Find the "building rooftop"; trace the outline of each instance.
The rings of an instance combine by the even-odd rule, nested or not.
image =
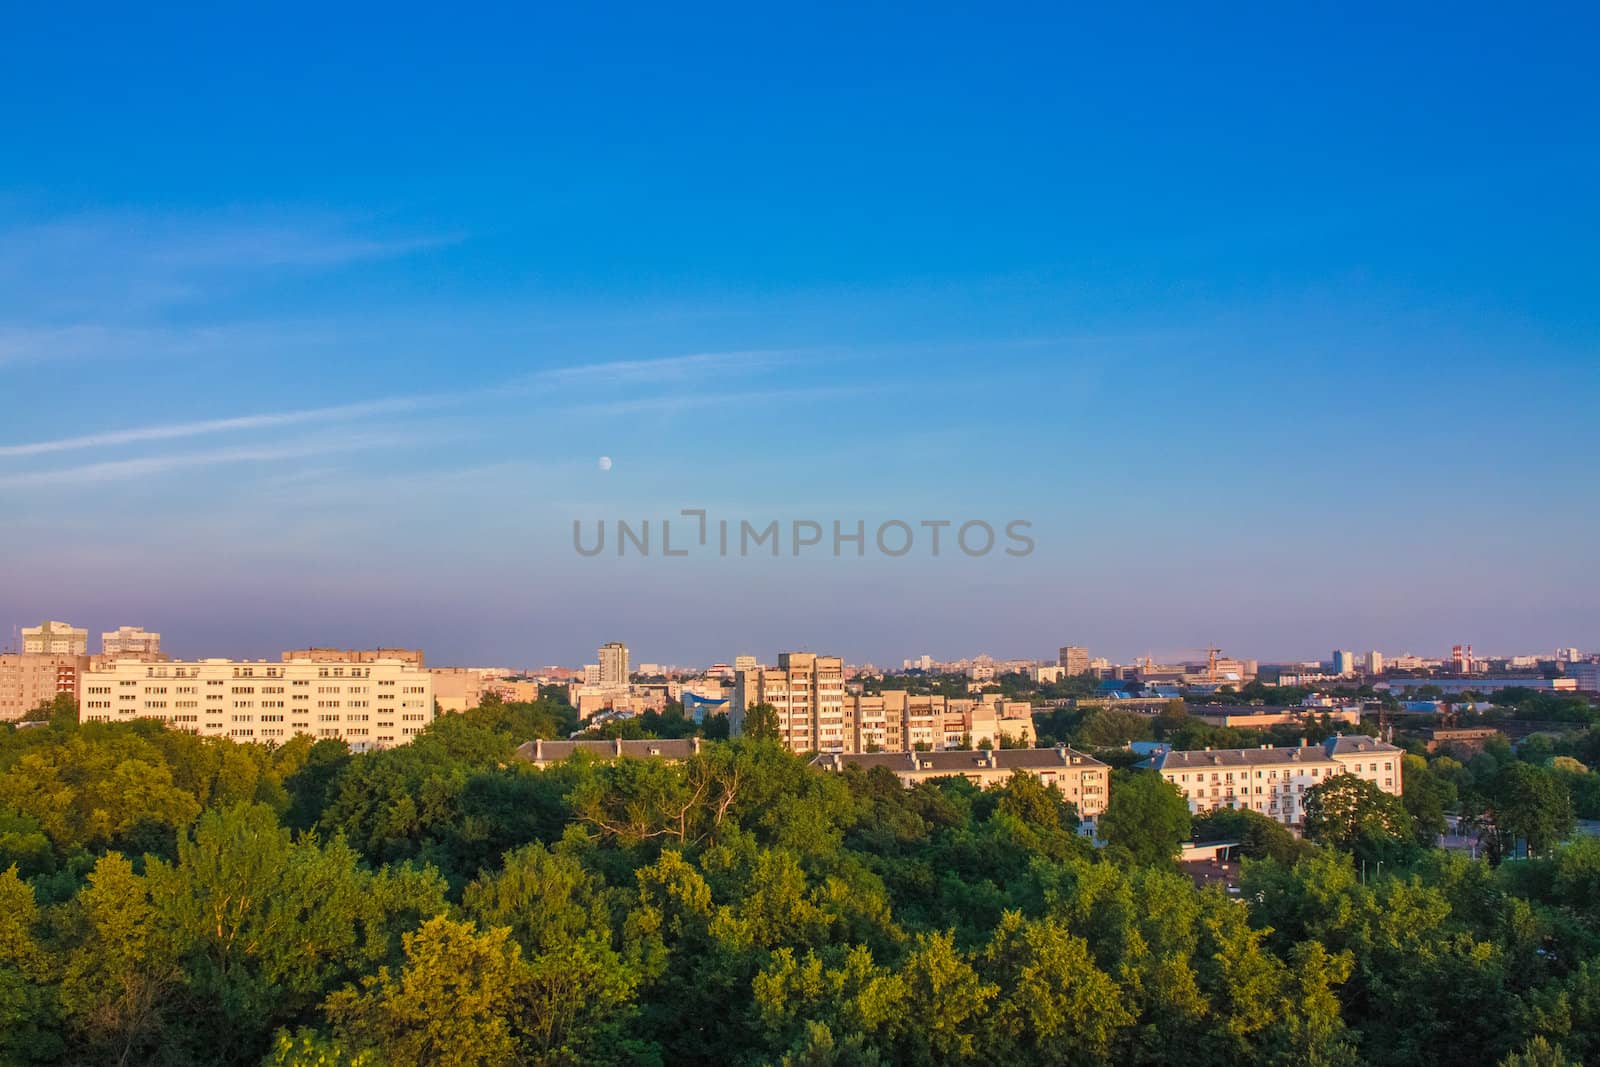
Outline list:
[[[847,765],[867,769],[883,767],[895,772],[915,771],[955,775],[981,770],[1040,770],[1068,766],[1106,766],[1086,754],[1062,746],[1051,748],[956,750],[884,753],[820,754],[811,761],[812,765],[837,770]]]
[[[1341,734],[1315,745],[1303,744],[1299,746],[1263,746],[1245,749],[1176,750],[1158,754],[1139,765],[1159,770],[1165,770],[1274,764],[1292,761],[1310,762],[1331,762],[1336,755],[1343,756],[1369,753],[1378,754],[1398,754],[1402,751],[1391,744],[1361,734],[1345,736]]]
[[[538,763],[558,762],[581,752],[600,759],[631,758],[662,758],[672,760],[686,759],[699,752],[700,738],[683,739],[537,740],[529,741],[518,747],[515,753],[517,758]]]

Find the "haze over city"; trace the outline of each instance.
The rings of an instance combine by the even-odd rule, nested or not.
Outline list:
[[[1600,644],[1597,358],[1593,15],[1480,12],[1407,22],[1384,11],[1019,15],[840,13],[803,25],[755,25],[743,10],[691,25],[664,11],[509,13],[493,27],[321,13],[248,26],[224,11],[112,13],[85,39],[44,7],[12,14],[0,87],[30,107],[8,118],[0,222],[0,626],[64,617],[100,629],[136,621],[184,656],[270,657],[303,645],[424,647],[434,663],[576,664],[618,634],[659,662],[703,663],[806,647],[889,664],[914,655],[1047,657],[1078,640],[1119,661],[1216,645],[1263,660],[1316,659],[1341,646],[1441,655],[1461,641],[1510,654]],[[927,555],[580,556],[572,523],[675,518],[685,507],[758,523],[889,521],[1028,521],[1036,547],[1027,557]],[[368,46],[336,57],[319,42],[358,29]]]

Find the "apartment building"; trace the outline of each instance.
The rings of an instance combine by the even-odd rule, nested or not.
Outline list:
[[[1181,790],[1195,815],[1220,807],[1251,809],[1290,826],[1303,823],[1305,791],[1345,772],[1371,782],[1384,791],[1397,796],[1402,795],[1401,750],[1390,744],[1362,735],[1338,735],[1320,744],[1242,749],[1213,749],[1160,752],[1137,766],[1152,769]]]
[[[135,626],[121,626],[117,630],[102,633],[102,655],[108,659],[129,658],[156,660],[161,658],[161,635]]]
[[[945,777],[961,776],[982,787],[1002,784],[1017,772],[1027,773],[1058,789],[1064,798],[1074,804],[1081,819],[1092,820],[1104,812],[1109,796],[1110,769],[1107,765],[1073,749],[1061,746],[1041,749],[991,749],[932,752],[818,754],[811,764],[825,771],[839,772],[851,766],[866,770],[881,766],[891,771],[908,789],[923,781]]]
[[[125,722],[143,718],[155,718],[169,727],[205,736],[225,736],[241,742],[281,743],[299,734],[346,741],[354,751],[379,750],[408,742],[434,720],[432,676],[413,665],[394,660],[357,663],[300,660],[278,663],[210,659],[156,664],[122,659],[86,673],[80,681],[80,722]]]
[[[844,752],[851,743],[846,735],[844,706],[845,696],[842,658],[797,652],[780,654],[778,667],[758,667],[736,673],[734,702],[730,717],[730,727],[734,737],[742,733],[745,709],[757,704],[769,704],[776,710],[780,737],[791,750],[797,752]]]
[[[599,673],[597,684],[608,687],[626,687],[630,680],[630,652],[628,646],[620,642],[608,642],[598,649]]]
[[[1087,673],[1090,669],[1090,656],[1087,648],[1080,646],[1064,646],[1059,649],[1058,664],[1069,676],[1075,676]]]
[[[88,633],[87,629],[75,628],[64,622],[47,620],[36,627],[22,628],[22,653],[80,656],[87,655]]]
[[[0,653],[0,721],[18,721],[29,711],[63,693],[78,698],[82,676],[89,670],[90,658],[84,655],[33,653]]]

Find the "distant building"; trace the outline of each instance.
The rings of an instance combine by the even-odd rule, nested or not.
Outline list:
[[[1490,727],[1470,727],[1468,728],[1436,728],[1425,731],[1427,751],[1434,752],[1444,749],[1457,752],[1465,756],[1481,752],[1489,740],[1505,736],[1500,730]]]
[[[598,684],[605,686],[627,686],[630,680],[629,649],[625,644],[618,642],[608,642],[600,647],[598,652],[599,664],[599,673]]]
[[[757,704],[771,705],[777,712],[780,739],[794,752],[838,752],[847,750],[843,707],[845,696],[842,659],[838,657],[795,652],[780,654],[777,668],[758,667],[736,672],[733,706],[730,710],[730,730],[733,736],[742,735],[745,711]]]
[[[853,766],[867,771],[879,766],[888,769],[908,788],[927,780],[948,777],[962,777],[981,787],[1003,784],[1016,772],[1029,774],[1054,787],[1075,806],[1080,817],[1091,821],[1105,810],[1109,792],[1109,767],[1082,753],[1061,746],[1045,749],[994,749],[934,752],[821,754],[813,759],[812,765],[826,771],[838,772]]]
[[[1058,665],[1063,668],[1069,676],[1076,676],[1087,673],[1090,669],[1090,656],[1087,648],[1080,646],[1064,646],[1059,649],[1058,660]]]
[[[1355,657],[1353,652],[1346,650],[1334,650],[1329,672],[1341,678],[1355,673]]]
[[[1060,682],[1067,673],[1067,669],[1059,665],[1039,665],[1032,669],[1033,680],[1040,685],[1054,684]]]
[[[373,663],[382,660],[391,660],[409,664],[420,669],[425,667],[423,650],[401,648],[343,649],[327,647],[315,647],[304,649],[286,651],[281,654],[281,662],[306,661],[318,663]]]
[[[1354,726],[1360,724],[1362,708],[1359,704],[1338,706],[1292,706],[1284,707],[1205,705],[1196,705],[1188,708],[1190,716],[1211,726],[1251,729],[1264,729],[1281,725],[1298,725],[1310,721],[1318,721],[1325,715],[1334,721]]]
[[[90,658],[84,655],[37,653],[0,653],[0,721],[17,721],[29,712],[63,694],[79,699],[81,679],[90,666]]]
[[[1564,677],[1572,681],[1576,689],[1592,693],[1600,693],[1600,663],[1594,662],[1578,662],[1568,661]]]
[[[80,684],[80,722],[126,722],[152,718],[173,729],[206,736],[221,736],[244,742],[280,744],[297,735],[346,741],[357,752],[407,744],[434,719],[433,677],[426,671],[396,660],[355,663],[300,661],[285,662],[210,660],[153,664],[130,660],[115,661],[85,674]]]
[[[1426,687],[1436,687],[1442,694],[1451,695],[1467,692],[1489,693],[1504,688],[1522,688],[1547,692],[1575,692],[1580,688],[1575,677],[1570,674],[1551,679],[1540,676],[1523,676],[1505,675],[1497,676],[1481,675],[1470,677],[1421,677],[1389,678],[1385,684],[1392,692],[1410,692]]]
[[[122,626],[115,631],[102,633],[102,655],[111,658],[159,659],[161,655],[161,634],[145,631],[142,627]]]
[[[1397,796],[1402,794],[1401,749],[1363,735],[1339,735],[1319,745],[1233,749],[1167,751],[1139,764],[1153,770],[1178,787],[1188,801],[1192,815],[1218,808],[1250,809],[1289,825],[1300,825],[1304,818],[1304,792],[1339,774],[1349,773],[1375,784],[1380,790]]]
[[[696,737],[683,739],[615,740],[535,740],[524,743],[515,750],[516,758],[529,762],[541,769],[581,754],[591,758],[609,761],[626,758],[640,758],[659,759],[668,762],[680,762],[689,758],[701,750],[702,740]]]
[[[22,628],[22,653],[78,656],[87,655],[88,630],[73,627],[66,623],[57,621],[45,621],[36,627]]]
[[[1363,668],[1365,673],[1370,676],[1377,676],[1382,674],[1384,670],[1384,657],[1380,651],[1374,650],[1368,652],[1364,658]]]

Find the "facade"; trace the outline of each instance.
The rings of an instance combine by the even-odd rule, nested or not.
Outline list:
[[[890,770],[908,789],[925,780],[961,776],[982,787],[1002,784],[1018,771],[1030,774],[1059,789],[1064,798],[1074,803],[1080,817],[1091,821],[1105,810],[1109,794],[1110,768],[1093,758],[1064,746],[1044,749],[996,749],[937,752],[819,754],[811,764],[825,771],[838,772],[853,766],[867,771],[878,766]]]
[[[279,744],[297,735],[345,740],[354,751],[367,751],[407,743],[434,720],[433,679],[429,672],[396,660],[354,663],[297,660],[280,664],[212,659],[156,664],[122,659],[86,674],[80,682],[80,722],[125,722],[143,718],[157,719],[169,727],[205,736],[228,737],[238,741]]]
[[[1076,646],[1064,646],[1059,649],[1058,663],[1070,677],[1087,673],[1090,669],[1090,657],[1086,647]]]
[[[102,633],[102,655],[108,658],[130,658],[155,660],[161,657],[161,634],[144,631],[143,627],[123,626],[114,631]]]
[[[1523,688],[1547,692],[1575,692],[1580,688],[1577,679],[1569,673],[1565,676],[1546,678],[1541,676],[1483,675],[1472,677],[1426,677],[1390,678],[1386,684],[1391,691],[1403,693],[1431,686],[1446,695],[1455,695],[1467,692],[1488,693],[1504,688]]]
[[[541,769],[580,754],[603,760],[613,760],[627,758],[651,758],[674,762],[682,762],[701,750],[702,739],[695,738],[634,740],[535,740],[524,743],[515,752],[515,757],[529,762]]]
[[[627,686],[630,680],[629,651],[627,646],[619,642],[608,642],[598,649],[599,664],[599,675],[598,684],[609,687]]]
[[[1402,794],[1401,749],[1363,735],[1338,735],[1318,745],[1219,750],[1166,751],[1138,765],[1155,771],[1182,791],[1193,815],[1223,807],[1253,810],[1291,826],[1303,823],[1305,791],[1345,772],[1374,783],[1383,791],[1398,796]]]
[[[1339,706],[1327,705],[1276,707],[1255,706],[1197,705],[1189,708],[1190,715],[1207,725],[1251,729],[1264,729],[1279,725],[1298,724],[1327,716],[1334,721],[1354,726],[1361,722],[1361,709],[1359,704]]]
[[[22,653],[54,655],[82,656],[87,654],[88,634],[86,629],[75,628],[64,622],[47,620],[36,627],[22,628]]]
[[[1569,662],[1566,668],[1565,677],[1571,679],[1576,689],[1591,693],[1600,692],[1600,663],[1592,662]]]
[[[1353,652],[1346,650],[1334,650],[1330,665],[1330,673],[1341,677],[1355,673],[1355,657]]]
[[[82,655],[35,653],[0,653],[0,721],[17,721],[30,711],[62,694],[72,695],[77,700],[82,677],[89,670],[90,658]]]
[[[281,658],[284,663],[300,660],[321,663],[373,663],[382,660],[394,660],[420,668],[425,666],[423,651],[418,649],[388,648],[378,648],[369,650],[317,647],[283,652]]]
[[[845,695],[842,660],[838,657],[795,652],[780,654],[777,668],[759,667],[737,673],[729,727],[734,737],[742,733],[745,710],[756,704],[769,704],[777,711],[780,739],[794,752],[841,752],[848,751],[844,712]]]

